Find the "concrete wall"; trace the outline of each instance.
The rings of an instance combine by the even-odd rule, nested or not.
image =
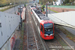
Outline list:
[[[4,46],[7,46],[5,48],[8,48],[8,47],[10,48],[9,45],[10,45],[10,41],[7,42],[7,41],[9,39],[13,32],[14,32],[15,29],[16,29],[16,27],[19,25],[19,22],[20,22],[20,16],[14,14],[8,14],[8,13],[0,12],[0,23],[1,23],[1,27],[0,27],[0,48],[3,48]],[[5,45],[6,42],[8,43]],[[5,49],[8,50],[8,49]],[[10,50],[10,49],[9,50]]]
[[[9,40],[6,41],[6,42],[1,49],[2,50],[13,50],[15,42],[16,37],[15,39],[15,33],[13,33]]]

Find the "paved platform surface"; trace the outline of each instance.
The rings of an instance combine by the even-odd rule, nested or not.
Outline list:
[[[75,50],[75,42],[74,42],[68,38],[67,37],[63,32],[60,32],[58,33],[61,38],[74,50]],[[75,35],[75,29],[70,28],[68,27],[64,27],[63,25],[63,27],[74,35]],[[49,14],[56,13],[49,10],[48,12]],[[56,29],[59,31],[60,31],[58,28]]]
[[[74,35],[75,35],[75,29],[69,27],[61,26],[64,28]],[[48,14],[54,14],[55,12],[48,10]]]
[[[75,42],[74,42],[68,38],[67,37],[67,36],[56,27],[56,29],[59,33],[58,34],[69,46],[74,50],[75,50]]]

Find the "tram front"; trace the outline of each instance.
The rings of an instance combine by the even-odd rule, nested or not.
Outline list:
[[[45,23],[44,26],[44,39],[47,40],[54,39],[54,24],[49,22],[47,23]]]

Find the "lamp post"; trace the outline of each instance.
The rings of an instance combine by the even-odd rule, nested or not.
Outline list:
[[[15,10],[15,0],[14,1],[14,12]]]
[[[22,16],[21,18],[22,8],[20,4],[20,23],[22,28]]]
[[[47,2],[46,4],[46,17],[48,17],[48,12],[47,9],[48,11],[47,6]]]
[[[47,2],[46,5],[46,17],[48,17],[48,7],[47,9],[48,5],[52,4],[48,2]]]
[[[18,9],[20,10],[18,10],[20,14],[20,27],[23,27],[22,26],[22,20],[21,16],[22,10],[21,4],[21,0],[19,0],[19,8]],[[21,29],[22,28],[20,28],[20,29]]]
[[[18,11],[20,14],[20,22],[19,25],[20,23],[19,28],[20,30],[22,26],[22,16],[21,18],[22,9],[21,4],[19,8],[18,7]]]

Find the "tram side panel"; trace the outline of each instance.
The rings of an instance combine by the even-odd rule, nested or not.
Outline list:
[[[37,28],[39,32],[40,35],[40,23],[33,12],[32,13],[32,17]]]
[[[35,24],[36,24],[37,29],[41,37],[44,38],[44,27],[43,27],[43,24],[41,24],[42,20],[40,20],[40,18],[38,17],[37,13],[34,10],[32,10],[33,16],[35,17],[33,18],[35,20]],[[35,18],[35,19],[34,18]]]
[[[33,27],[35,27],[37,32],[38,32],[40,36],[40,23],[37,19],[35,15],[31,9],[31,13],[30,11],[31,15],[31,16],[33,20],[33,22],[35,26]],[[37,30],[38,30],[39,31],[37,31]]]
[[[33,20],[35,20],[35,24],[39,33],[42,38],[44,37],[44,33],[41,31],[41,27],[43,31],[44,30],[43,27],[40,26],[43,26],[41,23],[42,20],[39,20],[37,17],[39,16],[34,12],[33,11],[33,15],[35,19]]]

